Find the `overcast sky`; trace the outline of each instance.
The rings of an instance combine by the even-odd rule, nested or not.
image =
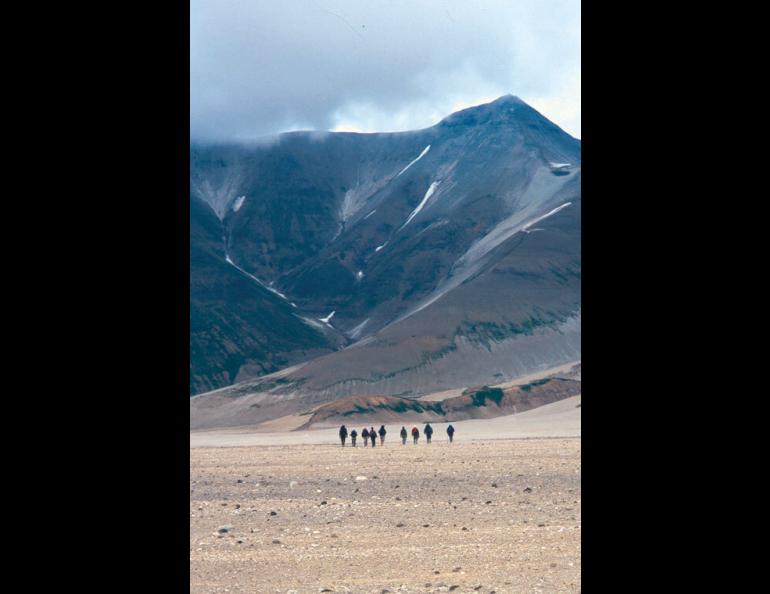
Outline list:
[[[581,91],[580,0],[191,0],[191,46],[190,50],[191,135],[194,140],[245,140],[290,130],[398,131],[428,127],[458,109],[492,100],[507,93],[517,95],[575,137],[580,137]]]

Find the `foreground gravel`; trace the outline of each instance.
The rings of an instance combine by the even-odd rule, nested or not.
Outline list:
[[[211,448],[191,448],[190,549],[191,592],[308,593],[331,592],[368,593],[413,593],[442,592],[465,593],[580,592],[580,438],[509,440],[446,443],[445,439],[433,443],[403,446],[393,438],[383,447],[298,446]]]

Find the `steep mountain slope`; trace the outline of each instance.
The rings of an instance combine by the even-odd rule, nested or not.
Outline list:
[[[208,205],[193,197],[191,201],[190,254],[191,276],[190,283],[190,355],[191,359],[190,384],[192,392],[209,390],[249,376],[272,372],[293,362],[328,352],[334,348],[333,342],[323,332],[298,318],[290,304],[227,262],[221,238],[221,224]]]
[[[507,95],[492,103],[459,112],[424,130],[391,134],[290,133],[255,145],[192,147],[191,186],[195,195],[209,203],[221,218],[222,243],[231,261],[287,296],[306,317],[324,318],[323,328],[343,334],[348,348],[313,360],[275,382],[270,379],[248,381],[225,391],[230,396],[261,394],[277,411],[355,394],[417,395],[442,388],[496,382],[580,358],[580,143],[518,99]]]

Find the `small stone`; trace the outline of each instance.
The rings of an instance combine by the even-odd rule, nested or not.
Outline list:
[[[458,567],[453,568],[452,572],[459,572],[461,569],[462,568],[458,566]]]
[[[281,544],[281,541],[277,539],[273,539],[275,540],[272,540],[272,544]]]
[[[450,592],[455,590],[459,588],[461,586],[457,585],[453,585],[449,587],[449,590]]]
[[[355,479],[357,481],[364,481],[368,480],[366,476],[360,475],[358,476],[356,476]]]
[[[496,488],[499,486],[495,483],[493,483],[490,485],[494,488]]]
[[[402,523],[399,523],[395,526],[398,527],[403,527],[406,526]]]
[[[232,531],[232,525],[223,525],[218,528],[218,533],[223,534],[228,533],[231,529]]]
[[[325,500],[321,502],[320,505],[327,505],[327,500],[326,502]]]
[[[270,511],[269,514],[271,516],[276,516],[277,514],[278,513],[274,511]]]
[[[492,503],[492,502],[493,501],[489,500],[484,503],[487,505],[488,505]]]
[[[528,493],[532,492],[532,488],[530,487],[526,487],[523,491],[523,492]]]

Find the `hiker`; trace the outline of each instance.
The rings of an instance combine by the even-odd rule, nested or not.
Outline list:
[[[361,435],[364,441],[364,447],[368,446],[369,437],[369,433],[367,429],[368,428],[364,428]]]
[[[424,431],[428,444],[431,443],[431,438],[433,433],[433,429],[429,423],[425,425]]]
[[[384,445],[384,441],[386,433],[387,433],[385,428],[382,424],[380,428],[378,431],[380,438],[380,446]]]
[[[417,445],[419,437],[419,432],[418,427],[414,426],[411,431],[412,436],[414,441],[414,444]]]
[[[400,434],[402,441],[402,445],[405,445],[407,437],[407,431],[405,428],[405,426],[402,426],[400,433]]]
[[[370,426],[369,434],[372,446],[373,447],[377,446],[376,445],[376,440],[377,434],[374,428]]]
[[[455,430],[451,424],[447,427],[447,435],[448,433],[450,443],[452,443],[453,439],[453,435],[455,431]]]
[[[345,426],[346,425],[342,425],[339,431],[339,436],[341,440],[342,446],[343,447],[344,447],[348,432]]]
[[[352,445],[352,447],[356,447],[356,441],[357,435],[358,435],[356,430],[354,429],[353,429],[350,434]]]

